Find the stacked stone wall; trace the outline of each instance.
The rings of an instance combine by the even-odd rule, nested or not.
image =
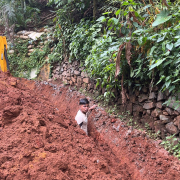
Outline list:
[[[59,79],[63,81],[63,83],[68,85],[75,86],[78,88],[82,88],[81,87],[89,91],[93,92],[94,89],[96,89],[95,81],[89,77],[89,75],[83,70],[85,69],[84,67],[80,67],[80,63],[77,61],[73,61],[75,62],[70,63],[67,61],[61,63],[56,65],[52,73],[53,79]]]

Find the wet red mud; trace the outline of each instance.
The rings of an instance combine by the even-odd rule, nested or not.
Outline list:
[[[163,180],[180,179],[180,164],[178,159],[171,156],[155,141],[148,139],[145,133],[139,131],[127,126],[118,119],[111,119],[103,109],[99,107],[91,112],[89,119],[89,132],[90,136],[87,136],[77,125],[74,118],[78,110],[78,100],[84,96],[71,88],[44,82],[38,82],[22,79],[17,79],[0,72],[0,179],[5,180],[37,180],[73,180],[90,179],[99,180],[103,179],[108,180]],[[93,99],[90,104],[94,104]]]

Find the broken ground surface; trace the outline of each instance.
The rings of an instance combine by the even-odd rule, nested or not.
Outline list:
[[[73,180],[92,179],[132,180],[141,179],[153,180],[158,179],[179,179],[180,173],[180,164],[178,160],[170,155],[154,141],[147,138],[145,133],[134,130],[123,123],[118,119],[112,119],[103,109],[99,107],[90,114],[89,123],[89,131],[90,137],[86,136],[85,134],[77,125],[74,118],[78,109],[78,102],[82,95],[71,88],[44,82],[38,82],[21,79],[17,79],[0,72],[0,179],[12,180],[29,179],[53,180],[69,179]],[[93,104],[93,99],[90,103]]]

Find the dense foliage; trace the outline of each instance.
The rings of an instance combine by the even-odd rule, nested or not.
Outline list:
[[[132,0],[127,1],[115,0],[113,1],[107,1],[101,9],[104,10],[104,14],[95,21],[90,18],[90,20],[83,19],[77,24],[71,16],[67,17],[67,6],[70,13],[74,7],[72,7],[71,1],[65,5],[61,4],[61,8],[57,10],[56,29],[59,42],[57,45],[58,49],[58,52],[61,52],[62,58],[69,57],[69,60],[78,59],[87,67],[87,71],[95,78],[97,79],[97,85],[101,84],[101,86],[106,88],[105,96],[110,97],[114,95],[111,90],[115,88],[119,90],[130,89],[142,88],[144,86],[152,87],[158,83],[163,90],[167,89],[170,91],[178,91],[179,87],[180,43],[179,39],[180,31],[180,1],[168,2],[167,4],[166,1],[158,2],[146,1],[140,2]],[[86,1],[80,1],[85,4]],[[124,101],[127,99],[124,96]],[[58,3],[63,2],[59,0]]]
[[[144,86],[152,87],[157,84],[164,90],[167,89],[174,92],[178,91],[179,87],[180,45],[179,37],[180,37],[180,1],[168,2],[164,1],[160,2],[128,0],[129,1],[115,0],[100,1],[78,0],[73,1],[71,0],[66,1],[62,0],[49,0],[48,5],[55,6],[57,15],[54,21],[56,24],[56,30],[53,36],[58,40],[54,45],[54,52],[48,55],[51,62],[61,61],[66,58],[70,61],[77,60],[81,61],[82,65],[86,66],[88,73],[97,80],[97,86],[100,85],[106,89],[104,94],[106,98],[110,98],[114,96],[114,89],[122,93],[123,101],[126,101],[125,91],[130,90],[140,89]],[[2,15],[7,16],[11,24],[16,22],[16,27],[25,27],[27,22],[34,20],[33,15],[39,12],[33,1],[11,1],[1,1],[3,8]]]
[[[46,57],[50,52],[50,42],[53,40],[49,40],[40,50],[40,46],[34,47],[34,51],[28,57],[28,47],[31,43],[27,40],[23,40],[17,39],[17,41],[15,41],[16,45],[17,46],[13,49],[15,50],[14,54],[10,55],[9,56],[10,66],[10,70],[13,75],[17,77],[22,77],[29,78],[30,76],[31,71],[34,69],[38,74],[40,71],[40,70],[44,64],[48,61]],[[42,37],[42,42],[46,40],[43,39],[46,37]]]

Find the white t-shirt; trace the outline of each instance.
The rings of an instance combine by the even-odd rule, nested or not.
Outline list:
[[[82,123],[83,123],[81,127],[81,129],[83,129],[86,133],[88,136],[87,128],[88,118],[87,120],[87,115],[83,113],[82,112],[80,109],[77,113],[76,117],[75,118],[76,122],[77,120],[78,125]]]

